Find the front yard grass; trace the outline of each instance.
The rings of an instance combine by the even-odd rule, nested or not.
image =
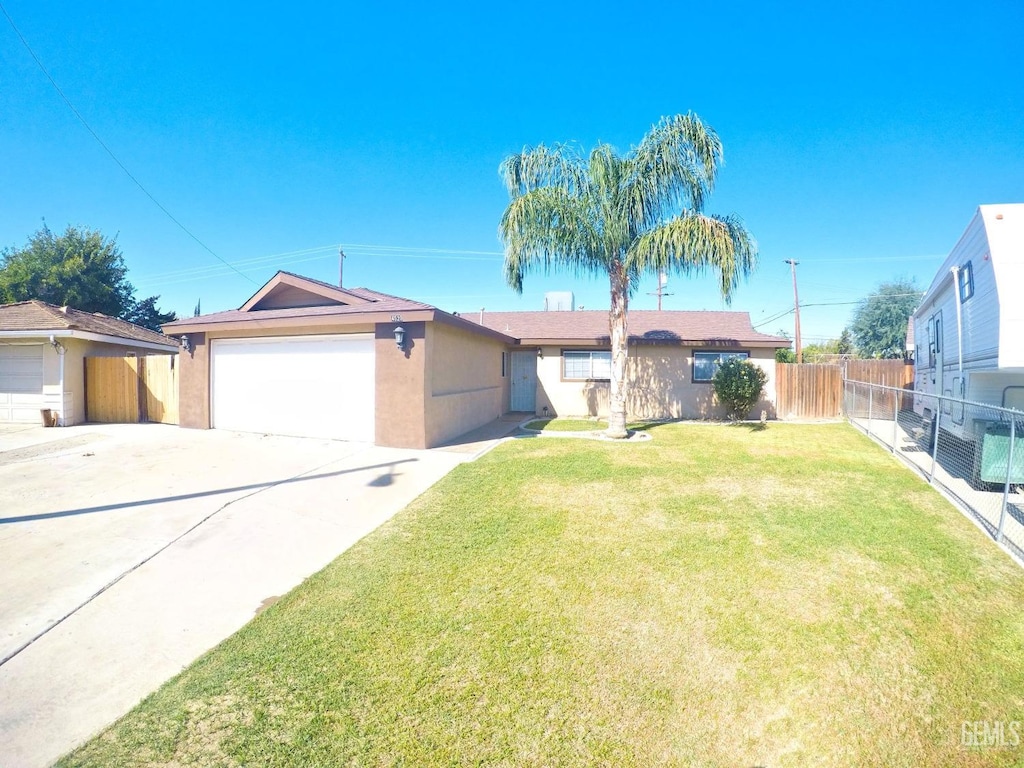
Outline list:
[[[525,429],[546,432],[593,432],[607,429],[607,421],[578,418],[556,417],[554,418],[540,418],[523,425]]]
[[[673,424],[653,427],[655,441],[626,445],[584,441],[514,440],[450,475],[399,515],[142,702],[132,713],[58,764],[62,766],[210,765],[253,766],[424,765],[981,766],[1024,764],[1024,746],[963,747],[964,722],[1010,723],[1024,718],[1024,572],[940,496],[874,444],[845,424],[744,426]]]

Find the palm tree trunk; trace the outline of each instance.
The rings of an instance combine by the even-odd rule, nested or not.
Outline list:
[[[626,375],[628,350],[627,345],[627,318],[629,287],[628,279],[621,262],[615,260],[609,270],[611,302],[610,318],[611,364],[609,407],[609,424],[606,433],[609,437],[619,439],[627,437],[626,422]]]

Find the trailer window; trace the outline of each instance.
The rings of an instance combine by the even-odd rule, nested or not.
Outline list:
[[[964,303],[973,296],[974,292],[973,270],[971,261],[968,261],[958,269],[959,294],[960,302]]]

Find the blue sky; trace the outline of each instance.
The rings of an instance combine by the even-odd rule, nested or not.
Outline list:
[[[280,267],[331,282],[337,278],[337,245],[346,245],[345,282],[422,300],[456,311],[539,309],[546,290],[574,290],[579,306],[607,308],[607,285],[566,275],[532,276],[521,298],[503,285],[497,224],[508,199],[496,172],[501,159],[529,144],[575,140],[587,146],[601,139],[628,150],[660,116],[693,110],[719,132],[727,160],[706,210],[740,215],[759,243],[760,266],[731,302],[765,331],[793,330],[789,258],[797,258],[804,341],[838,336],[855,303],[882,281],[909,276],[925,287],[979,204],[1024,201],[1024,5],[1018,2],[932,3],[652,3],[637,9],[600,2],[424,5],[86,2],[0,0],[51,75],[95,132],[159,203],[242,276],[230,270],[173,223],[121,170],[64,103],[2,17],[0,26],[0,246],[21,246],[44,219],[55,230],[72,223],[116,235],[140,295],[161,294],[160,307],[189,315],[200,298],[204,312],[238,306]],[[672,278],[666,309],[717,309],[723,306],[712,280]],[[654,279],[633,299],[633,308],[654,308]]]

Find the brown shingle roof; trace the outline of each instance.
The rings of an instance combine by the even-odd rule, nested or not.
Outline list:
[[[629,341],[678,341],[721,344],[730,342],[747,346],[789,346],[789,341],[784,338],[760,333],[753,329],[748,313],[715,311],[666,311],[632,310],[628,316]],[[526,341],[590,340],[607,342],[609,338],[609,315],[607,310],[589,310],[585,311],[543,311],[483,312],[483,326]],[[475,313],[466,317],[477,322],[479,318]]]
[[[37,300],[0,305],[0,331],[32,331],[49,332],[63,330],[77,330],[176,348],[178,343],[164,335],[119,319],[97,313],[88,313],[68,307],[62,308]]]
[[[219,323],[300,317],[308,317],[312,318],[377,313],[397,314],[422,310],[435,310],[433,306],[422,303],[378,293],[367,289],[358,288],[345,290],[368,299],[369,303],[362,304],[317,306],[246,311],[240,310],[229,310],[202,315],[197,317],[183,318],[162,326],[171,332],[178,326],[214,325]]]

